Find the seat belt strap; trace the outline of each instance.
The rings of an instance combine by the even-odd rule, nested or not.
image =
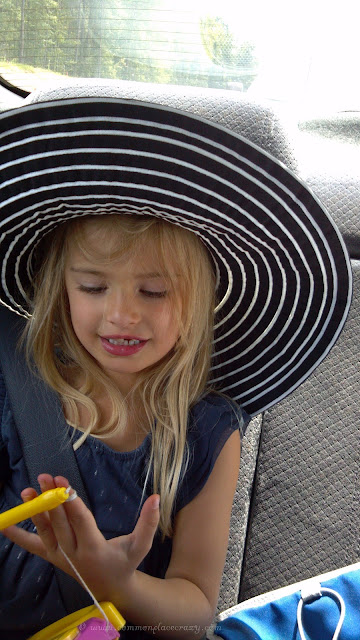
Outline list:
[[[37,476],[42,473],[65,476],[88,507],[89,502],[77,463],[71,441],[68,435],[67,426],[58,396],[43,380],[30,370],[23,351],[19,346],[19,339],[25,326],[25,320],[0,304],[0,355],[1,367],[18,435],[23,453],[30,486],[38,488]],[[60,591],[66,608],[71,611],[93,603],[88,595],[75,580],[60,570],[55,568]]]

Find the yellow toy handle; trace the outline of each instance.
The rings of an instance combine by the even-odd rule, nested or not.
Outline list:
[[[99,617],[99,610],[94,604],[67,616],[49,626],[32,636],[27,640],[72,640],[77,637],[79,630],[79,626],[87,620],[94,617]],[[118,632],[125,625],[125,621],[114,605],[110,602],[100,602],[101,606],[108,619]]]
[[[10,526],[18,523],[37,514],[53,509],[65,502],[70,498],[73,499],[73,496],[77,494],[74,493],[70,496],[71,487],[59,487],[61,488],[52,489],[45,492],[33,499],[0,514],[0,530],[4,529]]]

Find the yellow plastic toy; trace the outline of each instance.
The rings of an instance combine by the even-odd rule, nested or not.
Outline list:
[[[71,487],[66,488],[60,487],[61,488],[52,489],[45,492],[33,499],[17,506],[7,511],[0,514],[0,530],[4,529],[10,526],[18,523],[26,519],[38,514],[55,508],[66,501],[71,501],[77,496],[76,492],[70,495]]]
[[[100,605],[108,619],[108,623],[100,614],[99,610],[94,604],[71,614],[54,623],[32,636],[27,640],[114,640],[120,637],[119,631],[124,627],[125,623],[124,619],[112,603],[108,602],[101,602]]]
[[[101,602],[98,607],[95,604],[68,615],[32,636],[27,640],[115,640],[120,637],[119,631],[125,626],[125,620],[111,602]],[[5,512],[0,514],[0,530],[7,528],[35,515],[55,508],[65,502],[70,502],[78,496],[70,487],[66,488],[61,487],[47,491],[36,497]]]

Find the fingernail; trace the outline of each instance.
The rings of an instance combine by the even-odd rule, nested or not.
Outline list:
[[[153,502],[153,509],[155,510],[159,508],[160,502],[160,496],[156,496],[156,497]]]

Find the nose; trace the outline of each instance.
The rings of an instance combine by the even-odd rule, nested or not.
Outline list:
[[[104,319],[109,323],[121,328],[131,327],[139,323],[141,316],[139,306],[133,293],[121,291],[114,291],[107,294],[104,312]]]

